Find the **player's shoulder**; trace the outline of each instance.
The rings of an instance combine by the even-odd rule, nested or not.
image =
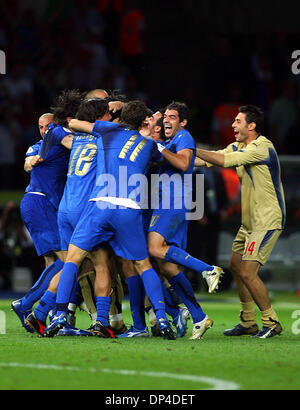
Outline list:
[[[271,140],[262,135],[259,135],[258,137],[249,144],[248,145],[256,148],[257,149],[265,150],[266,149],[271,149],[269,148],[275,149],[273,144]]]
[[[245,148],[245,144],[244,143],[236,142],[232,142],[234,143],[230,143],[226,148],[229,152],[230,150],[234,152],[235,152],[240,150],[244,148]]]
[[[94,124],[93,131],[101,133],[104,133],[110,131],[125,128],[120,125],[120,124],[109,121],[104,121],[96,120]]]
[[[176,134],[174,138],[179,139],[177,140],[182,139],[192,139],[193,141],[193,138],[191,134],[187,129],[183,128],[184,129],[179,130]]]
[[[252,144],[257,146],[264,145],[269,145],[273,143],[266,137],[262,135],[259,135],[257,138],[252,141]]]
[[[33,156],[38,154],[42,141],[42,139],[38,141],[34,144],[29,147],[26,152],[26,156]]]
[[[188,130],[184,129],[178,131],[172,140],[173,144],[180,145],[186,145],[190,147],[191,148],[195,148],[195,141],[191,134]]]
[[[57,124],[51,123],[48,126],[46,132],[45,130],[44,138],[50,134],[54,133],[56,131],[53,131],[59,127]]]
[[[69,129],[60,125],[52,123],[50,123],[45,133],[45,136],[51,134],[57,137],[62,137],[67,135],[72,134],[72,131]]]

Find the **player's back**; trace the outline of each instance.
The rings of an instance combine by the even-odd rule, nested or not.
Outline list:
[[[91,196],[97,197],[102,186],[106,185],[106,196],[112,196],[126,198],[130,198],[139,180],[142,183],[146,179],[145,174],[148,168],[149,162],[153,154],[157,149],[156,143],[152,139],[144,137],[135,130],[131,130],[122,125],[104,121],[96,121],[93,131],[99,133],[101,136],[98,141],[97,178],[96,187]]]
[[[94,135],[85,133],[77,132],[74,137],[68,167],[67,179],[62,199],[60,203],[59,210],[63,212],[77,212],[83,209],[88,200],[95,183],[97,159],[97,139]]]

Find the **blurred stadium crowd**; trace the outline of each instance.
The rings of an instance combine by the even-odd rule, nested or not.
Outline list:
[[[233,138],[231,124],[239,105],[249,103],[257,104],[265,111],[266,117],[265,135],[273,140],[279,155],[300,155],[300,140],[298,136],[300,100],[300,76],[292,72],[291,52],[299,47],[299,36],[286,30],[265,30],[261,25],[255,33],[255,26],[258,22],[255,7],[249,8],[244,1],[235,16],[222,6],[215,15],[216,1],[173,1],[93,0],[43,0],[38,2],[22,0],[13,0],[0,3],[1,24],[0,31],[0,48],[6,54],[6,74],[0,76],[0,190],[24,190],[29,178],[23,171],[24,157],[27,148],[39,139],[37,120],[42,113],[48,112],[53,99],[63,88],[78,88],[83,91],[98,88],[110,90],[118,89],[130,99],[143,99],[151,109],[156,110],[174,99],[181,100],[187,103],[193,115],[189,130],[197,142],[212,147],[226,146]],[[225,191],[220,184],[213,182],[219,175],[206,175],[206,181],[211,181],[211,191],[217,186],[219,191],[213,194],[221,199],[212,213],[217,212],[218,218],[212,217],[217,235],[221,223],[231,214],[239,211],[235,206],[239,194],[237,183],[231,184],[234,175],[222,175]],[[4,228],[7,224],[7,207],[16,227],[20,230],[18,209],[10,203],[2,208],[0,240],[1,244],[1,266],[6,266],[3,240]],[[24,232],[18,235],[19,246],[23,249],[23,259],[33,260],[33,254],[26,250],[30,249],[30,240]],[[217,243],[206,214],[206,220],[202,221],[202,228],[212,233],[211,243]],[[0,282],[0,288],[11,287],[6,277]],[[221,24],[221,30],[217,29],[216,24]]]

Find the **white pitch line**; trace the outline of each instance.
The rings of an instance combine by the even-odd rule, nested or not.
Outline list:
[[[182,375],[163,372],[154,372],[140,371],[120,369],[113,369],[103,368],[99,369],[95,368],[84,368],[69,366],[63,366],[43,364],[38,364],[7,362],[9,363],[0,362],[0,367],[12,367],[17,368],[22,367],[40,370],[70,371],[72,372],[79,371],[85,371],[91,373],[110,373],[128,376],[142,376],[158,378],[168,378],[172,379],[189,381],[197,383],[203,383],[213,386],[210,388],[204,390],[237,390],[241,387],[237,383],[220,379],[202,376],[198,376],[183,374]]]

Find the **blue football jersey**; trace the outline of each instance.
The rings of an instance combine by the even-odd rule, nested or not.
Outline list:
[[[191,161],[188,170],[183,171],[175,167],[169,162],[167,160],[163,160],[159,172],[160,177],[164,174],[168,177],[159,185],[159,192],[160,204],[159,208],[164,208],[163,202],[163,196],[170,192],[169,198],[166,198],[166,205],[170,198],[170,208],[183,209],[187,207],[192,198],[192,176],[195,158],[196,147],[195,142],[191,134],[187,130],[183,129],[178,131],[172,139],[165,140],[164,145],[170,152],[176,153],[184,149],[191,149],[193,153]]]
[[[39,154],[44,160],[47,156],[47,155],[51,148],[57,145],[61,145],[61,141],[62,141],[64,137],[72,135],[72,131],[64,127],[51,123],[48,127],[44,135],[43,141],[41,145]]]
[[[166,173],[170,175],[174,173],[182,173],[180,174],[188,173],[192,173],[194,165],[196,147],[195,142],[191,134],[187,130],[183,129],[179,131],[175,135],[172,139],[165,139],[164,145],[170,152],[176,153],[184,149],[189,149],[193,150],[193,155],[188,171],[182,171],[175,167],[170,163],[168,161],[164,161],[160,172]]]
[[[93,198],[107,196],[125,198],[129,198],[141,203],[144,199],[140,197],[147,186],[147,179],[145,175],[147,171],[150,159],[157,150],[157,145],[151,138],[143,137],[139,132],[129,129],[122,125],[105,121],[96,121],[92,132],[100,136],[97,142],[98,150],[97,161],[96,184],[91,196]]]
[[[29,149],[26,155],[36,155],[31,152],[41,153],[44,153],[43,161],[32,168],[29,185],[26,187],[25,192],[41,192],[45,194],[53,205],[57,209],[62,196],[66,180],[68,163],[70,151],[61,145],[61,140],[67,135],[72,134],[71,131],[57,125],[50,124],[46,133],[43,141],[40,141],[31,147],[33,151]],[[50,137],[52,141],[50,147],[45,154],[44,143],[47,143]],[[39,145],[39,151],[37,152],[37,144]]]
[[[97,155],[97,138],[93,135],[85,133],[77,132],[74,137],[69,161],[66,185],[65,186],[64,193],[59,207],[59,211],[66,212],[79,211],[83,209],[87,202],[94,187],[96,175]]]

